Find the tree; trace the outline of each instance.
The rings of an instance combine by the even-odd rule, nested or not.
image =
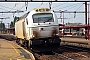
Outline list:
[[[0,25],[0,32],[3,33],[5,32],[5,24],[1,22]]]
[[[15,27],[15,23],[18,18],[18,17],[15,16],[14,19],[14,23],[13,21],[14,25]]]
[[[5,30],[5,24],[4,23],[0,23],[0,30]]]
[[[11,21],[10,26],[10,28],[15,27],[15,23],[18,18],[18,17],[15,16],[14,19],[14,21]]]
[[[13,21],[11,21],[10,26],[10,28],[14,27],[14,25]]]

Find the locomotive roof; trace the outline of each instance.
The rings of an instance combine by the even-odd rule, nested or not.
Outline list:
[[[27,17],[30,12],[30,11],[26,13],[20,17],[18,17],[17,21],[18,21]],[[38,10],[43,9],[47,10],[47,11],[51,9],[45,8],[36,8],[33,10]]]
[[[27,15],[31,12],[28,12],[26,13],[20,17],[19,17],[17,21],[27,17]]]

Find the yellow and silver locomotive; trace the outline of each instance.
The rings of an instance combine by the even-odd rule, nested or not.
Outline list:
[[[35,8],[35,9],[27,13],[18,19],[15,24],[15,34],[17,38],[16,42],[21,44],[27,47],[38,46],[43,46],[56,45],[60,45],[61,39],[60,41],[59,34],[59,29],[58,22],[57,18],[55,14],[51,9],[45,8]]]

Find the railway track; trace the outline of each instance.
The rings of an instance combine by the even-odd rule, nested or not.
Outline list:
[[[62,54],[61,54],[54,52],[45,52],[43,53],[34,53],[34,55],[36,59],[37,60],[75,60],[73,59]]]
[[[89,51],[90,51],[89,49],[87,49],[80,47],[73,46],[65,45],[66,46],[61,46],[58,50],[50,52],[38,53],[34,53],[33,51],[33,53],[36,58],[36,60],[83,60],[81,59],[86,60],[90,60],[90,55]]]
[[[37,60],[90,60],[90,49],[88,48],[80,47],[68,45],[64,45],[60,46],[57,50],[50,52],[42,52],[38,53],[34,52],[29,49],[26,49],[29,51],[33,53],[36,59]]]
[[[70,49],[74,49],[72,50],[77,51],[88,52],[90,53],[90,48],[81,47],[68,45],[63,46]]]
[[[69,57],[75,60],[90,60],[90,48],[78,47],[76,46],[66,45],[62,47],[68,49],[63,51],[65,52],[61,53],[64,54],[64,55]],[[60,52],[60,51],[59,50],[59,52]]]
[[[60,56],[58,57],[62,56],[60,57],[63,58],[65,60],[75,60],[63,54],[61,54],[54,52],[56,56]]]

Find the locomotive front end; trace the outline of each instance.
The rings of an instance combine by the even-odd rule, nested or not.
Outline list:
[[[59,28],[57,19],[54,13],[54,12],[49,9],[45,8],[41,8],[43,9],[35,9],[36,13],[35,12],[32,16],[33,20],[33,25],[32,23],[33,27],[31,29],[32,33],[31,31],[31,39],[30,37],[31,43],[30,41],[31,45],[35,46],[33,45],[45,46],[58,45],[60,45],[60,41],[61,41],[59,37]]]
[[[56,16],[54,12],[51,10],[47,8],[37,8],[35,9],[31,11],[30,11],[17,19],[17,21],[15,23],[15,34],[17,39],[16,42],[17,43],[20,45],[25,47],[26,48],[30,48],[34,49],[34,46],[36,48],[40,47],[40,50],[42,46],[43,48],[43,50],[50,48],[53,48],[55,45],[55,47],[60,46],[60,43],[61,41],[59,37],[59,30],[58,21]]]

